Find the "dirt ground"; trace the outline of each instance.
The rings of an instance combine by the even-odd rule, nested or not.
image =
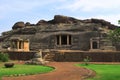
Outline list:
[[[42,74],[31,75],[27,76],[13,77],[3,77],[2,80],[83,80],[84,78],[91,77],[95,75],[95,72],[84,68],[74,66],[76,65],[73,65],[79,62],[51,62],[46,65],[55,67],[55,70],[51,72]]]

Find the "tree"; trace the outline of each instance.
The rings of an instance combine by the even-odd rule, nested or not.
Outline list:
[[[115,29],[110,31],[109,34],[109,39],[110,39],[115,43],[120,42],[120,28],[119,27]]]
[[[120,20],[118,20],[118,24],[120,24]]]
[[[110,40],[111,40],[113,44],[116,48],[116,50],[120,50],[119,48],[120,46],[120,27],[117,27],[113,30],[109,31],[108,36]],[[118,20],[118,24],[120,24],[120,20]]]
[[[109,35],[109,39],[111,39],[115,44],[119,42],[120,42],[120,27],[116,27],[116,29],[110,31],[108,35]],[[118,24],[120,24],[120,20],[118,20]]]

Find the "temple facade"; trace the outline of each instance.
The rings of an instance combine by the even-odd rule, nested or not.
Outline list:
[[[20,38],[11,38],[10,42],[10,46],[8,50],[13,51],[29,51],[29,39],[25,40]]]
[[[109,51],[116,51],[116,49],[114,45],[113,47],[112,41],[108,40],[107,38],[99,37],[94,37],[90,39],[90,51],[96,51],[94,50],[98,51],[96,50],[100,51],[98,50]]]

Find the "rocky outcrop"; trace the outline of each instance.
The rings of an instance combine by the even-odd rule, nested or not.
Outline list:
[[[12,29],[14,30],[15,29],[22,28],[26,27],[25,26],[24,22],[20,21],[22,22],[17,22],[13,25]]]
[[[43,25],[48,23],[48,22],[44,20],[40,20],[36,25]]]
[[[101,35],[99,34],[105,33],[106,36],[107,31],[111,29],[114,29],[119,26],[116,26],[114,25],[109,22],[106,21],[101,19],[92,19],[80,20],[70,17],[60,15],[56,15],[55,14],[54,19],[48,21],[42,20],[38,21],[38,23],[34,24],[32,24],[28,22],[24,23],[25,22],[19,22],[15,23],[13,27],[12,28],[13,30],[5,32],[3,32],[1,38],[0,36],[0,41],[2,41],[5,47],[11,46],[9,44],[9,39],[12,37],[20,37],[22,39],[29,39],[30,41],[30,48],[31,50],[48,49],[54,49],[52,48],[60,49],[58,48],[67,49],[71,49],[88,50],[90,48],[90,44],[89,46],[90,41],[89,41],[91,37],[98,37]],[[55,40],[56,42],[56,35],[63,35],[61,34],[67,35],[71,35],[72,39],[72,45],[65,47],[67,46],[57,46]],[[65,40],[66,42],[66,37]]]
[[[93,19],[95,18],[83,20],[79,20],[75,18],[61,15],[56,15],[55,14],[54,19],[48,21],[42,20],[41,20],[35,25],[39,25],[50,24],[61,24],[59,23],[66,24],[77,24],[82,23],[87,24],[85,23],[89,24],[88,23],[98,24],[106,28],[111,29],[115,29],[117,26],[114,25],[109,22],[102,19]]]
[[[30,26],[37,26],[34,24],[29,23],[31,22],[26,22],[25,25],[25,27]]]
[[[87,19],[82,21],[85,23],[93,23],[102,25],[102,26],[107,28],[110,29],[115,29],[117,26],[114,25],[109,22],[102,19],[97,19],[91,18],[93,19]]]
[[[13,33],[18,34],[35,34],[36,33],[36,29],[32,27],[28,27],[20,29]]]
[[[62,23],[71,24],[76,23],[80,20],[74,18],[65,16],[59,15],[55,15],[53,20],[47,21],[50,23],[57,24]]]
[[[73,24],[79,22],[79,20],[74,18],[61,15],[56,15],[55,14],[54,19],[48,21],[42,20],[41,20],[35,25],[39,25],[50,24],[58,24],[62,23],[67,24]]]
[[[98,24],[99,26],[100,28],[100,26],[106,28],[111,29],[115,29],[117,26],[114,25],[109,22],[102,19],[93,19],[95,18],[83,20],[79,20],[75,18],[61,15],[56,15],[55,14],[54,19],[48,21],[44,20],[41,20],[36,23],[37,24],[32,24],[29,22],[25,22],[27,23],[21,22],[23,21],[15,23],[12,28],[13,30],[21,28],[25,28],[27,26],[36,26],[45,25],[54,24],[52,25],[59,24],[73,24],[71,25],[75,24],[79,24],[78,25],[82,23],[83,24]]]
[[[26,22],[25,25],[26,26],[30,26],[31,25],[30,22]]]

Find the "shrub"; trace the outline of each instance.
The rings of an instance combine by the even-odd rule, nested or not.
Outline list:
[[[3,55],[4,54],[0,53],[0,62],[1,60]]]
[[[91,59],[87,56],[86,59],[85,57],[83,61],[85,66],[89,65],[89,63]]]
[[[6,53],[0,53],[0,61],[5,62],[7,62],[9,59],[9,55]]]

